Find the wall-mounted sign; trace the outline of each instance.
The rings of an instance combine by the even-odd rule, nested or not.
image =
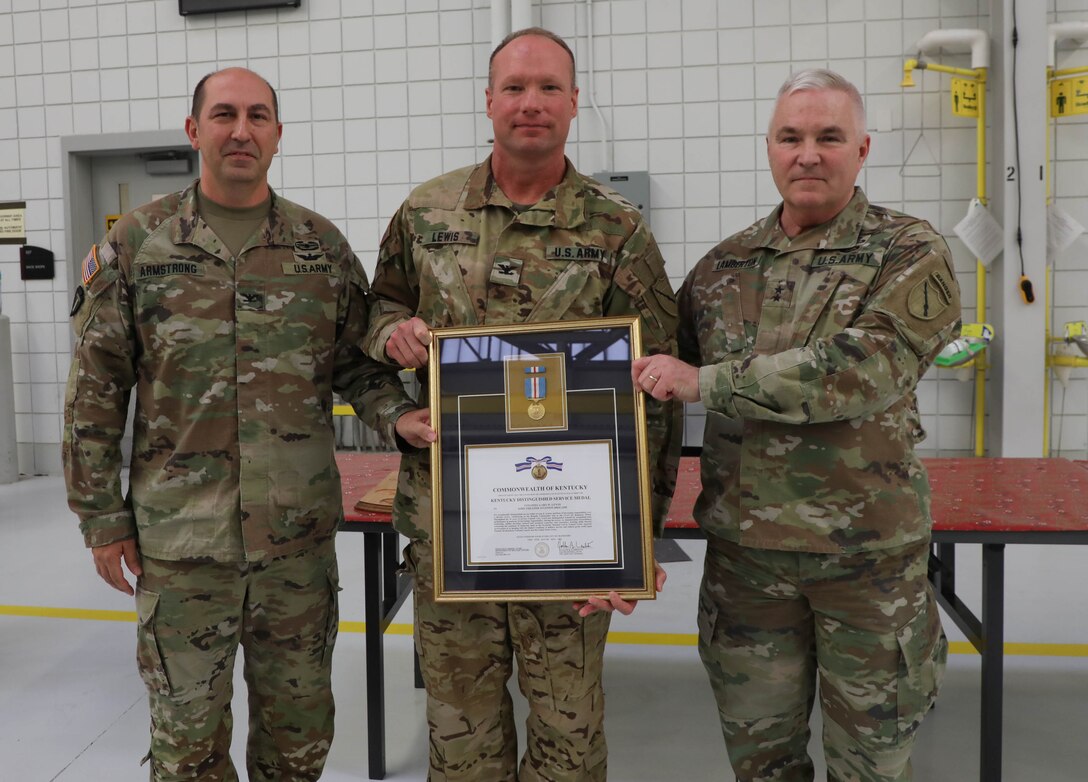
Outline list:
[[[15,244],[22,245],[26,243],[25,218],[25,201],[17,202],[0,202],[0,244]]]
[[[951,82],[951,94],[953,114],[957,116],[978,118],[978,83],[971,80],[952,77]]]
[[[1088,77],[1080,76],[1053,80],[1050,85],[1050,116],[1054,118],[1082,114],[1088,114]]]
[[[108,214],[105,218],[105,227],[107,232],[112,229],[113,225],[123,216],[120,214]]]
[[[54,278],[54,253],[48,249],[34,246],[24,245],[20,250],[20,264],[21,280],[41,280]]]

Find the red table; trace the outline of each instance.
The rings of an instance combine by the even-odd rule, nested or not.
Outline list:
[[[1057,459],[925,459],[933,491],[934,549],[929,572],[940,602],[982,657],[980,736],[980,779],[984,782],[1001,781],[1004,618],[1004,549],[1006,544],[1088,544],[1088,462]],[[342,475],[346,530],[363,532],[367,671],[368,756],[370,779],[385,778],[384,733],[384,672],[382,634],[410,591],[410,582],[397,576],[400,543],[387,514],[355,511],[354,503],[399,464],[398,454],[341,453],[336,456]],[[691,538],[703,536],[690,514],[700,488],[698,457],[685,457],[681,462],[675,494],[666,525],[666,537]],[[955,593],[955,545],[961,543],[982,545],[982,614],[978,619]]]
[[[399,453],[360,453],[338,452],[336,457],[341,476],[345,522],[340,529],[364,533],[364,608],[365,628],[368,770],[370,779],[384,779],[386,771],[385,748],[384,670],[383,634],[412,589],[410,577],[398,573],[400,560],[399,537],[392,527],[390,514],[355,510],[354,505],[362,496],[399,465]],[[417,686],[421,686],[417,667]]]
[[[1088,462],[1059,459],[927,459],[933,498],[932,510],[935,554],[931,559],[930,576],[942,606],[981,655],[980,778],[983,782],[1001,782],[1002,771],[1004,604],[1004,550],[1006,544],[1088,544]],[[977,618],[955,593],[955,547],[957,543],[982,545],[981,618]]]

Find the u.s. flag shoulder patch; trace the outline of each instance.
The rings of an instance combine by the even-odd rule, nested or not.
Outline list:
[[[99,262],[97,245],[92,245],[91,249],[85,258],[82,263],[81,272],[82,282],[85,287],[92,281],[101,270],[101,263]]]
[[[109,242],[104,242],[101,246],[93,245],[81,265],[81,274],[82,282],[85,287],[99,274],[103,267],[112,262],[117,257],[113,247]]]

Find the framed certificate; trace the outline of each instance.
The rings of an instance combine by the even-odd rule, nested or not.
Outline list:
[[[631,362],[641,354],[639,322],[634,316],[561,322],[434,329],[429,349],[429,392],[432,426],[439,436],[431,448],[435,565],[435,596],[438,601],[500,600],[578,600],[615,590],[626,599],[652,599],[655,595],[644,401],[631,382]]]

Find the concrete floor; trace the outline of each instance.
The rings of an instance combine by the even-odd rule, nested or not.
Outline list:
[[[66,613],[133,611],[131,600],[98,580],[65,502],[60,478],[39,476],[0,489],[0,780],[18,782],[124,782],[147,779],[147,770],[138,765],[147,745],[147,705],[134,660],[134,623],[99,613],[87,618],[64,618]],[[668,564],[669,581],[658,601],[642,604],[632,617],[616,617],[613,632],[639,634],[609,646],[606,678],[610,779],[615,782],[732,781],[711,696],[694,645],[694,598],[701,568],[702,542],[681,542],[693,561]],[[1009,782],[1070,782],[1088,779],[1088,745],[1082,739],[1088,727],[1088,659],[1077,647],[1067,656],[1011,656],[1006,658],[1004,781]],[[925,782],[966,782],[978,779],[979,657],[961,652],[952,655],[942,697],[921,730],[915,754],[915,779]],[[412,687],[410,605],[404,608],[386,637],[387,779],[420,782],[427,776],[423,693]],[[1030,595],[1016,588],[1020,564],[1010,562],[1009,640],[1046,641],[1049,626],[1077,622],[1067,639],[1083,636],[1082,553],[1061,553],[1071,547],[1050,547],[1051,568],[1034,568]],[[338,782],[366,779],[363,635],[357,631],[342,632],[335,656],[334,683],[338,701],[337,734],[323,779]],[[362,537],[346,534],[339,537],[342,621],[362,622]],[[1066,595],[1072,612],[1035,627],[1029,618],[1055,613],[1049,596]],[[245,718],[236,723],[236,761],[242,770]],[[972,583],[970,557],[964,556],[962,584]],[[240,671],[236,677],[236,699],[245,699]],[[239,700],[234,712],[244,714],[244,700]],[[1025,629],[1039,637],[1016,636]]]

